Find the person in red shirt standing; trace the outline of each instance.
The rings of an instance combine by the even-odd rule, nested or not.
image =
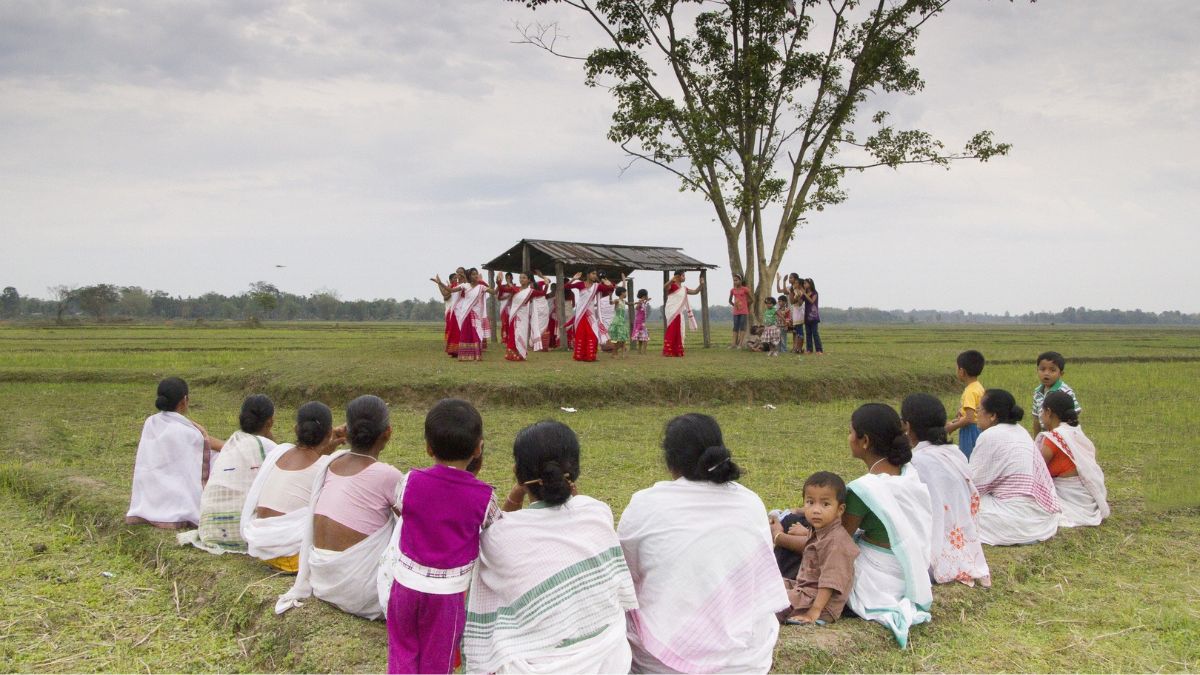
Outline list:
[[[743,349],[748,335],[749,311],[749,289],[745,286],[742,276],[738,274],[733,274],[733,286],[729,295],[729,303],[733,308],[733,341],[729,349]]]

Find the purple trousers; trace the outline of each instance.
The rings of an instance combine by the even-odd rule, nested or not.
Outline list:
[[[456,665],[456,652],[462,637],[465,625],[465,593],[446,595],[431,594],[412,590],[393,581],[387,610],[388,652],[388,673],[452,673]]]

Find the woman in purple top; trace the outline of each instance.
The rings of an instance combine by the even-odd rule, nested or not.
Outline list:
[[[806,348],[809,353],[813,353],[815,348],[815,353],[823,355],[823,349],[818,329],[820,321],[818,294],[813,279],[809,278],[803,280],[801,287],[801,294],[805,302],[804,323],[806,338]]]
[[[483,430],[481,416],[469,402],[447,398],[434,405],[425,418],[426,451],[435,460],[432,467],[410,470],[398,490],[401,521],[398,552],[390,566],[393,580],[386,614],[389,638],[388,673],[451,673],[455,667],[455,653],[465,626],[465,595],[479,551],[480,533],[500,516],[491,487],[474,477],[482,465]]]

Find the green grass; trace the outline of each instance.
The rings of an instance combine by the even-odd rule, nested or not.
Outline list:
[[[138,434],[159,376],[180,373],[192,382],[193,416],[216,435],[232,432],[241,398],[250,391],[267,390],[279,401],[277,435],[285,440],[297,404],[318,396],[337,409],[357,393],[382,393],[392,405],[395,434],[382,458],[402,468],[426,464],[420,424],[430,399],[463,394],[481,406],[488,444],[483,478],[503,489],[511,482],[511,441],[520,427],[542,418],[561,419],[580,434],[584,456],[581,490],[610,504],[618,515],[633,492],[666,477],[657,449],[663,424],[676,413],[700,409],[717,417],[745,474],[743,482],[773,507],[797,503],[800,482],[812,471],[829,468],[849,478],[864,472],[845,447],[849,414],[866,399],[895,403],[912,390],[932,390],[953,407],[959,388],[950,376],[955,353],[979,347],[989,358],[984,385],[1011,389],[1024,405],[1036,383],[1032,357],[1056,347],[1068,355],[1067,381],[1080,393],[1086,427],[1107,475],[1114,516],[1101,527],[1066,532],[1039,546],[986,550],[996,580],[993,589],[936,588],[933,623],[914,629],[910,650],[898,651],[880,627],[851,619],[823,629],[785,628],[777,649],[776,671],[1189,671],[1200,661],[1200,620],[1194,568],[1200,558],[1200,521],[1193,481],[1185,471],[1200,391],[1200,331],[1026,328],[829,328],[827,357],[780,357],[693,348],[682,361],[649,356],[576,365],[563,354],[539,355],[527,364],[506,363],[493,352],[483,364],[458,364],[439,354],[438,329],[425,326],[310,326],[261,329],[127,326],[60,329],[0,328],[0,453],[0,507],[10,527],[0,544],[13,564],[2,579],[17,611],[0,620],[0,670],[156,670],[382,670],[387,646],[382,626],[344,615],[317,602],[278,618],[269,611],[274,597],[291,583],[249,559],[175,548],[171,533],[122,526]],[[89,608],[56,616],[48,630],[31,617],[73,607]],[[91,567],[118,572],[113,579],[89,577]],[[47,542],[46,554],[26,553],[36,542]],[[46,574],[71,581],[47,588]]]

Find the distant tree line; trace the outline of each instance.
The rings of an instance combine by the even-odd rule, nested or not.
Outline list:
[[[343,300],[333,289],[322,289],[305,296],[282,291],[271,283],[254,282],[244,293],[228,296],[213,292],[196,297],[173,296],[164,291],[106,284],[77,287],[56,286],[49,289],[49,298],[24,297],[12,286],[5,287],[0,294],[0,319],[53,319],[59,322],[84,317],[100,320],[289,320],[360,321],[441,321],[445,305],[438,299],[406,299]],[[1200,314],[1175,311],[1147,312],[1141,310],[1099,309],[1069,307],[1060,312],[1031,312],[1018,315],[932,310],[885,310],[861,307],[845,308],[821,307],[822,321],[835,324],[1104,324],[1129,325],[1200,325]],[[732,309],[727,305],[710,306],[710,319],[715,322],[732,322]]]

